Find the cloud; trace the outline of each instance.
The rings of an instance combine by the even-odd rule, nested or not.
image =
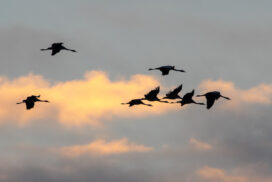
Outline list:
[[[196,149],[202,151],[208,151],[212,149],[213,148],[210,144],[202,142],[194,138],[190,138],[189,143]]]
[[[124,139],[116,140],[108,142],[102,139],[99,139],[92,142],[86,145],[79,145],[66,147],[62,147],[60,150],[61,154],[68,157],[77,157],[83,155],[108,155],[125,153],[134,152],[148,152],[153,150],[153,148],[151,147],[146,147],[146,146],[133,143],[129,142],[126,138],[122,138]]]
[[[224,105],[228,108],[233,108],[237,109],[238,106],[241,106],[241,104],[256,104],[271,105],[272,103],[272,84],[265,84],[263,83],[249,89],[245,90],[237,88],[236,87],[234,83],[230,81],[219,80],[215,81],[211,80],[206,80],[201,83],[199,87],[202,91],[202,92],[206,92],[216,90],[221,91],[221,94],[227,96],[231,98],[231,101],[225,102]]]
[[[233,172],[235,174],[226,174],[228,173],[224,170],[217,168],[212,168],[208,166],[206,166],[196,171],[196,174],[200,177],[204,179],[208,182],[219,182],[217,181],[224,182],[255,182],[259,181],[266,182],[271,182],[272,180],[272,178],[268,176],[262,176],[262,177],[246,175],[236,174],[237,173]]]
[[[102,124],[101,120],[109,120],[113,117],[127,117],[132,116],[137,117],[141,117],[149,115],[157,115],[162,114],[172,109],[177,108],[176,105],[157,103],[152,103],[154,107],[137,106],[130,108],[120,104],[135,98],[142,98],[145,93],[157,86],[160,85],[158,81],[151,76],[141,75],[134,75],[128,80],[121,78],[118,80],[110,81],[106,73],[99,71],[92,71],[85,74],[85,78],[81,80],[75,80],[63,82],[57,82],[53,83],[46,80],[40,75],[29,74],[29,75],[10,80],[4,77],[0,77],[0,95],[1,99],[0,108],[0,118],[2,122],[9,120],[17,121],[21,124],[25,124],[32,120],[44,118],[49,118],[56,119],[66,126],[72,126],[85,124],[100,125]],[[17,102],[32,94],[41,94],[41,98],[49,100],[51,103],[37,103],[34,109],[26,111],[24,106],[14,104]]]
[[[0,94],[1,98],[0,109],[0,116],[1,122],[14,121],[22,125],[26,124],[34,120],[45,118],[57,120],[65,126],[80,126],[85,124],[89,124],[95,126],[101,126],[105,120],[110,120],[114,117],[143,117],[151,115],[161,115],[171,110],[179,110],[178,106],[174,104],[152,103],[153,107],[137,106],[130,108],[120,104],[135,98],[141,98],[150,90],[160,85],[159,81],[152,76],[142,75],[134,75],[128,80],[121,78],[117,80],[110,80],[107,74],[101,71],[92,71],[86,73],[84,79],[76,80],[72,80],[61,82],[51,82],[38,75],[31,74],[11,80],[5,77],[0,77]],[[226,108],[240,108],[241,104],[263,104],[268,105],[272,103],[272,85],[266,84],[261,84],[247,90],[243,90],[235,87],[234,83],[221,80],[215,81],[209,80],[205,80],[198,87],[204,92],[215,90],[220,90],[222,94],[231,98],[231,101],[225,101],[222,106]],[[15,105],[15,103],[32,94],[41,94],[43,99],[51,101],[50,103],[37,103],[33,110],[28,111],[21,105]]]

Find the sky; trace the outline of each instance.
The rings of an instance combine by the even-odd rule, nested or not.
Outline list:
[[[272,182],[272,133],[271,113],[272,105],[272,75],[271,71],[272,23],[271,1],[265,0],[256,1],[252,0],[144,0],[133,1],[129,0],[60,0],[52,1],[28,0],[1,0],[0,13],[0,167],[0,182],[68,182],[72,181],[87,182],[140,182]],[[183,83],[182,95],[194,89],[196,94],[217,90],[232,100],[219,99],[209,111],[204,106],[190,105],[184,107],[174,104],[152,103],[153,107],[137,106],[130,108],[120,104],[135,98],[140,98],[150,90],[160,85],[161,91],[159,97]],[[52,57],[49,52],[41,52],[40,49],[49,47],[53,42],[63,42],[66,47],[76,49],[78,53],[62,52]],[[33,110],[25,110],[25,106],[15,104],[30,95],[41,95],[41,99],[47,99],[51,103],[38,103]],[[172,72],[167,76],[163,76],[157,71],[149,71],[147,69],[164,65],[174,65],[178,68],[186,70],[186,73]],[[195,98],[200,102],[205,102],[204,98]]]

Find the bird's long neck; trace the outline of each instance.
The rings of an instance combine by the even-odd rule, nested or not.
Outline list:
[[[52,50],[52,47],[51,47],[44,49],[39,49],[42,51]]]
[[[16,103],[17,104],[21,104],[26,102],[24,101],[20,102]]]

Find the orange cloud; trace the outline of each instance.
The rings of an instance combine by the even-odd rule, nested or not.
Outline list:
[[[143,145],[139,145],[134,143],[129,143],[127,139],[123,137],[123,139],[107,142],[104,140],[100,139],[90,143],[86,145],[80,145],[67,147],[63,147],[59,150],[62,155],[68,157],[77,157],[83,155],[109,155],[125,153],[134,152],[148,152],[153,150],[153,148],[151,147],[147,147]]]
[[[238,106],[242,104],[272,104],[272,84],[261,84],[249,89],[245,90],[240,89],[235,87],[234,83],[233,82],[220,80],[214,81],[210,80],[206,80],[201,83],[199,87],[202,91],[200,92],[205,92],[217,90],[221,92],[222,95],[225,95],[231,98],[233,100],[224,102],[224,106],[228,107],[229,108],[238,108],[234,106]]]
[[[208,151],[212,149],[213,148],[210,144],[199,141],[198,140],[194,138],[190,138],[190,139],[189,141],[192,146],[196,149],[202,151]]]
[[[206,166],[196,171],[196,174],[203,179],[208,182],[219,182],[217,181],[224,182],[255,182],[259,181],[266,182],[271,182],[272,180],[272,178],[268,176],[266,177],[252,176],[237,174],[236,173],[232,174],[227,174],[227,172],[221,169],[216,168],[212,168],[208,166]]]
[[[85,78],[81,80],[76,80],[52,83],[44,79],[42,76],[30,74],[13,80],[10,80],[4,77],[0,77],[0,95],[1,99],[0,106],[0,121],[4,122],[8,120],[18,121],[20,124],[24,124],[32,120],[44,118],[56,119],[65,125],[70,126],[86,124],[101,125],[101,120],[108,120],[115,116],[120,117],[127,117],[132,116],[141,117],[154,114],[155,115],[162,114],[173,109],[178,109],[177,105],[160,103],[152,103],[154,107],[136,106],[132,108],[119,104],[128,101],[134,98],[142,98],[144,94],[160,84],[156,79],[151,76],[141,75],[133,75],[130,80],[121,79],[116,81],[111,81],[105,73],[100,71],[93,71],[85,74]],[[24,105],[15,105],[15,103],[24,99],[28,96],[34,94],[41,94],[41,98],[49,100],[51,103],[37,103],[34,109],[26,111]]]

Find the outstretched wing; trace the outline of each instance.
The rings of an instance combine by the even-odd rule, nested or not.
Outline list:
[[[167,97],[176,96],[177,96],[182,89],[182,85],[180,85],[180,86],[171,91],[170,91],[167,93],[166,94]]]
[[[213,105],[216,99],[215,97],[208,95],[206,96],[207,102],[207,109],[210,109]]]
[[[175,88],[172,92],[173,94],[177,95],[182,89],[182,85],[178,86],[180,87]]]
[[[157,96],[160,91],[160,87],[158,87],[152,90],[148,93],[144,96],[146,97],[153,97]]]

